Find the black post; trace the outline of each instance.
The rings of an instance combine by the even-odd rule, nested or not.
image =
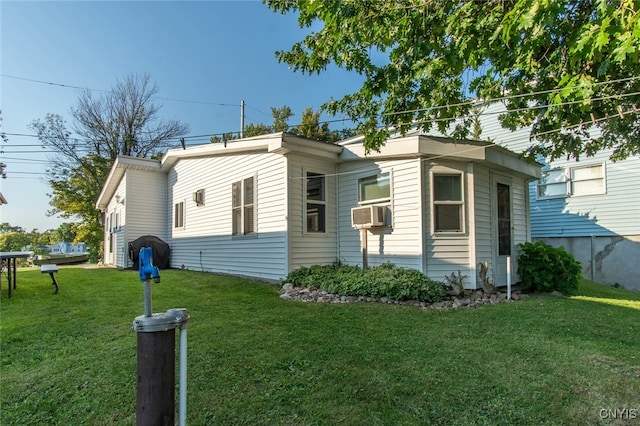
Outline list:
[[[137,426],[174,426],[175,410],[175,328],[166,331],[146,332],[137,332],[137,397],[136,422]]]

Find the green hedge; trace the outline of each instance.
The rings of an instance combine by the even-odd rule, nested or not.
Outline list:
[[[402,268],[392,264],[388,263],[363,270],[357,267],[339,264],[329,265],[318,265],[307,268],[303,267],[291,272],[284,281],[298,286],[321,288],[329,293],[347,296],[361,296],[379,298],[384,297],[395,300],[417,300],[427,302],[434,302],[441,301],[446,294],[444,283],[431,280],[422,273],[413,269]]]

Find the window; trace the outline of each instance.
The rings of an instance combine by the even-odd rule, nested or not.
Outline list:
[[[498,254],[501,256],[506,256],[511,255],[511,209],[510,186],[501,183],[497,183],[497,213],[498,235]]]
[[[539,199],[565,197],[569,195],[574,196],[579,196],[601,194],[605,194],[605,176],[603,164],[591,164],[593,165],[579,166],[563,169],[560,168],[544,171],[541,178],[538,182],[537,189],[537,195]]]
[[[544,171],[541,178],[538,182],[537,191],[538,198],[550,198],[565,197],[567,194],[567,178],[563,169],[554,169],[552,170]]]
[[[575,167],[571,169],[571,194],[574,196],[601,194],[605,194],[604,173],[604,168],[602,164]]]
[[[326,232],[326,206],[325,183],[325,176],[321,174],[307,172],[306,185],[306,232]]]
[[[232,235],[239,235],[255,233],[255,197],[254,176],[243,180],[232,183]]]
[[[434,232],[464,232],[463,223],[463,201],[462,178],[462,174],[433,174],[433,205],[434,227]]]
[[[390,177],[388,173],[380,175],[374,175],[365,177],[358,179],[358,200],[362,205],[363,203],[386,202],[390,201]]]
[[[174,205],[174,228],[183,228],[184,226],[184,202],[179,202]]]

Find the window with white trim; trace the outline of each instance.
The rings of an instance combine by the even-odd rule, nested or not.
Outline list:
[[[561,198],[569,196],[580,196],[602,194],[606,194],[605,175],[605,169],[602,163],[570,167],[565,169],[561,168],[552,169],[542,172],[542,176],[538,182],[537,187],[537,199]]]
[[[255,233],[256,228],[255,223],[256,218],[255,213],[255,186],[254,177],[250,177],[242,180],[232,183],[232,235],[242,235]]]
[[[322,174],[307,172],[306,175],[306,232],[322,233],[326,232],[326,205],[325,182],[325,176]]]
[[[175,203],[174,206],[174,228],[183,228],[184,226],[184,201],[180,201],[182,202]]]
[[[592,164],[590,165],[575,167],[571,168],[571,195],[574,196],[601,194],[605,194],[604,169],[603,164]]]
[[[367,176],[358,179],[358,200],[359,204],[380,203],[390,202],[391,197],[390,190],[391,187],[390,182],[390,173],[383,173],[383,174]]]
[[[567,175],[563,169],[550,169],[552,170],[543,171],[537,185],[537,194],[538,198],[555,198],[564,197],[568,195]]]
[[[462,173],[433,173],[433,189],[432,194],[433,210],[433,228],[435,233],[459,233],[464,232],[464,205]]]

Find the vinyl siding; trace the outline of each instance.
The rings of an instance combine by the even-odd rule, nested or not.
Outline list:
[[[422,238],[421,201],[421,176],[419,159],[405,159],[401,160],[373,161],[365,160],[341,164],[338,182],[338,204],[339,256],[341,261],[351,264],[362,265],[361,237],[359,231],[351,226],[351,208],[358,206],[358,179],[368,176],[389,173],[391,177],[391,202],[389,207],[392,212],[390,216],[391,226],[367,231],[368,251],[368,261],[370,266],[391,262],[402,267],[423,270],[422,252],[423,248]]]
[[[632,235],[640,235],[640,221],[637,216],[640,211],[640,190],[637,183],[640,182],[640,158],[636,157],[614,163],[608,160],[610,150],[579,162],[556,161],[553,165],[557,167],[573,167],[579,165],[604,164],[605,174],[606,194],[578,196],[569,196],[565,198],[545,199],[537,200],[535,185],[531,187],[532,226],[532,237],[538,238],[547,237],[562,237]]]
[[[303,266],[310,266],[316,264],[331,264],[337,260],[337,222],[336,173],[337,167],[335,162],[322,160],[315,158],[289,155],[287,159],[288,165],[288,194],[289,248],[290,270],[294,270]],[[316,173],[325,175],[325,197],[326,233],[306,233],[306,198],[305,185],[307,172]]]
[[[487,168],[474,165],[474,186],[475,208],[475,216],[476,226],[475,230],[476,250],[476,257],[474,263],[474,269],[478,263],[485,262],[494,263],[494,254],[493,252],[494,238],[492,230],[492,202],[493,198],[491,190],[490,177],[490,172]],[[469,282],[475,282],[477,289],[483,285],[476,269],[472,272],[475,276],[475,281],[471,277],[469,273]]]
[[[122,268],[127,267],[127,254],[126,211],[126,198],[125,205],[116,202],[116,196],[124,197],[126,193],[127,181],[126,173],[119,183],[113,197],[109,203],[105,215],[105,219],[104,263]],[[110,252],[110,236],[113,230],[113,247]]]
[[[557,199],[537,199],[535,182],[530,187],[531,229],[531,238],[589,236],[640,235],[640,221],[637,216],[640,211],[640,190],[637,185],[640,180],[640,157],[636,156],[617,162],[608,160],[613,150],[605,150],[591,157],[583,156],[580,161],[559,159],[550,163],[551,167],[568,167],[598,163],[605,164],[606,194],[583,196],[573,196]],[[530,129],[526,128],[513,132],[502,128],[499,122],[497,113],[504,110],[503,104],[497,103],[488,107],[482,117],[482,139],[490,138],[497,143],[517,153],[523,152],[534,143],[529,140]]]
[[[281,279],[287,273],[286,239],[286,161],[282,155],[265,153],[249,153],[245,154],[183,160],[177,162],[168,175],[169,196],[167,213],[172,254],[171,267],[250,276],[272,280]],[[232,183],[254,176],[256,227],[256,234],[232,236]],[[174,203],[185,202],[184,228],[173,228],[173,215]],[[193,199],[193,192],[204,189],[205,204],[198,206]]]
[[[469,207],[469,191],[474,189],[469,186],[468,174],[466,170],[467,164],[454,162],[437,164],[425,163],[424,168],[425,177],[424,200],[425,207],[424,211],[427,228],[425,233],[426,237],[426,275],[435,280],[444,281],[444,276],[459,271],[462,275],[473,276],[470,266],[470,249],[471,239],[469,235],[469,219],[473,214]],[[463,183],[464,211],[466,232],[460,235],[444,234],[433,234],[431,196],[431,172],[441,173],[453,170],[463,172]]]
[[[128,241],[132,241],[141,236],[153,235],[164,240],[167,238],[167,217],[165,208],[167,200],[167,181],[165,173],[153,172],[147,172],[136,170],[128,170],[126,174],[127,182],[127,196],[125,200],[126,212],[126,220],[122,223],[126,224]]]

